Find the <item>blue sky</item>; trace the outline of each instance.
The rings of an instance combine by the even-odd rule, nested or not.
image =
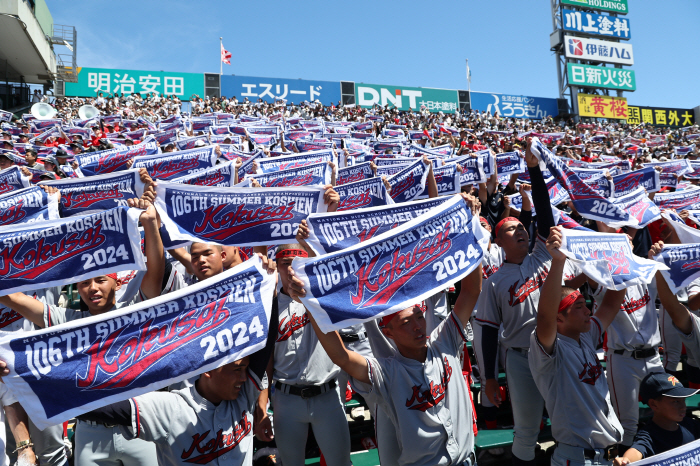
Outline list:
[[[389,85],[466,89],[465,58],[469,58],[472,75],[471,90],[557,98],[555,58],[548,45],[552,26],[549,0],[374,1],[356,0],[351,2],[311,1],[142,1],[123,0],[113,3],[78,0],[48,0],[55,23],[76,26],[78,33],[78,65],[87,67],[194,72],[219,72],[219,36],[232,54],[232,66],[224,65],[224,74],[338,81],[342,80]],[[700,2],[696,0],[629,0],[629,17],[638,91],[625,94],[632,105],[690,108],[700,105],[700,65],[697,54]]]

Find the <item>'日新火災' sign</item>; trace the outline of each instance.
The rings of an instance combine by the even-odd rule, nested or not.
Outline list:
[[[567,63],[569,84],[584,87],[615,89],[627,91],[636,91],[636,80],[634,71],[607,67],[603,67],[571,63]]]
[[[633,51],[631,44],[607,41],[595,39],[565,35],[564,38],[565,44],[565,53],[566,57],[578,60],[588,60],[596,62],[600,62],[613,63],[625,65],[634,65]]]
[[[628,4],[627,0],[561,0],[561,4],[588,9],[592,9],[613,12],[621,14],[628,14]]]
[[[144,95],[151,93],[170,96],[174,95],[183,100],[188,100],[193,94],[204,95],[204,78],[203,74],[172,72],[110,69],[77,67],[78,83],[65,82],[65,95],[69,97],[94,97],[101,91],[105,96],[114,93],[118,93],[127,95],[135,92]]]
[[[583,117],[593,117],[615,119],[628,119],[628,107],[626,98],[582,94],[578,94],[579,115]]]

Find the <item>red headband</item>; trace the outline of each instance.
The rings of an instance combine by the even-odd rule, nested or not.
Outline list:
[[[510,221],[515,221],[519,223],[521,223],[519,219],[514,217],[507,217],[503,219],[496,225],[495,232],[495,236],[498,236],[499,231],[503,224]]]
[[[308,257],[308,253],[306,251],[298,249],[286,249],[276,253],[275,257],[278,259],[289,257],[302,257],[306,258]]]
[[[558,310],[558,314],[562,312],[572,305],[573,305],[576,300],[583,295],[577,290],[574,291],[561,300]]]
[[[379,328],[385,328],[390,321],[395,317],[396,317],[399,311],[389,315],[384,316],[380,319],[379,324],[378,323]],[[423,302],[419,303],[415,303],[412,307],[417,307],[421,309],[421,311],[425,313],[427,308]]]
[[[109,274],[105,274],[106,277],[113,278],[115,281],[118,280],[117,274],[115,273],[111,273]]]

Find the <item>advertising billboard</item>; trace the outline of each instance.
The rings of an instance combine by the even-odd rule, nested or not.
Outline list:
[[[634,71],[615,68],[568,63],[567,68],[568,81],[570,85],[574,85],[584,87],[603,88],[627,91],[636,91],[636,81]]]
[[[566,9],[562,9],[562,21],[564,30],[583,34],[626,40],[631,39],[630,24],[628,18],[613,17],[594,13],[577,11]]]
[[[561,0],[561,4],[587,9],[599,10],[612,12],[620,14],[628,14],[628,4],[627,0]]]
[[[647,123],[660,126],[669,126],[680,127],[691,126],[695,124],[694,112],[693,109],[664,108],[655,107],[628,106],[629,114],[627,120],[627,124],[636,124]]]
[[[583,94],[577,94],[578,99],[579,115],[583,117],[591,117],[613,119],[628,119],[628,107],[626,98]]]
[[[458,90],[412,87],[355,83],[355,92],[356,102],[359,106],[367,108],[377,104],[382,106],[395,107],[401,110],[419,110],[423,105],[431,112],[455,113],[459,107]]]
[[[491,112],[491,114],[498,112],[500,116],[507,117],[525,118],[534,119],[542,119],[551,116],[553,117],[558,115],[557,99],[533,97],[527,96],[477,92],[471,92],[471,108],[477,110]]]
[[[65,82],[65,96],[70,97],[95,97],[100,91],[107,95],[115,93],[128,95],[135,92],[140,93],[144,96],[149,93],[153,93],[161,95],[175,95],[182,100],[189,100],[193,94],[204,96],[204,74],[193,73],[112,69],[77,67],[78,83]]]
[[[257,102],[259,98],[270,103],[283,98],[288,103],[298,104],[304,101],[312,101],[319,100],[323,105],[336,104],[341,100],[340,82],[318,81],[311,80],[225,75],[221,75],[221,96],[231,97],[236,96],[240,102],[247,97],[250,102]]]
[[[565,35],[565,57],[580,60],[586,60],[619,64],[626,65],[634,65],[632,46],[631,44],[605,41],[602,40]]]

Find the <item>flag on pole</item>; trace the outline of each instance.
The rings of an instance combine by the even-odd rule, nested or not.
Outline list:
[[[230,60],[231,56],[232,56],[230,52],[226,50],[225,49],[222,43],[221,44],[221,61],[226,64],[229,65],[231,64]]]
[[[467,80],[470,85],[471,82],[471,73],[470,68],[468,64],[468,58],[466,61],[466,68]]]

